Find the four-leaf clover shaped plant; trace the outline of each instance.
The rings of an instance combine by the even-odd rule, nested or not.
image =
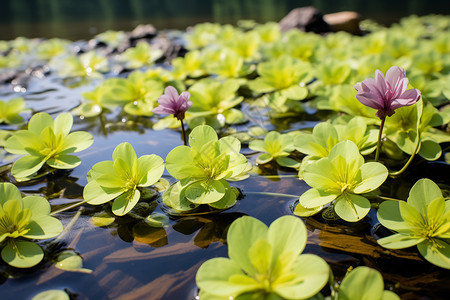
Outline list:
[[[169,173],[179,181],[171,185],[168,190],[164,193],[163,198],[164,203],[177,211],[186,211],[194,208],[201,204],[207,204],[213,208],[222,209],[229,208],[235,204],[237,197],[236,193],[229,184],[228,180],[234,181],[245,179],[248,175],[249,165],[245,156],[240,153],[241,144],[239,140],[233,137],[229,136],[219,139],[214,129],[207,125],[201,125],[194,128],[189,136],[189,146],[179,146],[170,151],[166,158],[166,167]]]
[[[38,264],[44,258],[44,253],[41,247],[28,239],[47,239],[55,237],[60,234],[63,229],[62,223],[57,219],[49,215],[50,211],[50,205],[46,199],[38,196],[28,196],[23,198],[17,187],[10,183],[0,183],[0,240],[1,256],[4,261],[10,265],[19,268],[28,268]]]
[[[388,175],[388,171],[386,167],[380,163],[374,162],[364,163],[364,159],[355,143],[348,140],[336,144],[331,150],[328,156],[307,165],[304,169],[303,174],[303,178],[308,185],[312,187],[300,196],[299,203],[296,207],[294,213],[301,216],[307,216],[316,213],[322,209],[324,205],[334,201],[334,210],[339,217],[348,222],[355,222],[360,220],[366,216],[370,209],[370,203],[368,199],[360,194],[366,193],[374,190],[380,186],[386,179]]]
[[[443,268],[450,269],[450,200],[445,200],[438,185],[429,179],[423,178],[416,182],[410,191],[407,202],[401,201],[386,201],[380,204],[377,215],[379,220],[382,225],[391,230],[397,232],[390,236],[379,239],[378,242],[381,246],[391,249],[398,249],[416,246],[423,257],[431,263]]]
[[[284,216],[277,219],[268,227],[260,221],[247,215],[233,222],[228,231],[227,238],[229,258],[218,257],[209,260],[202,264],[197,273],[196,278],[197,285],[200,289],[200,299],[266,299],[306,299],[315,295],[324,287],[328,280],[330,272],[329,266],[323,259],[313,254],[301,254],[306,246],[307,236],[306,227],[300,219],[293,216]]]
[[[94,165],[87,175],[88,182],[83,191],[83,196],[86,202],[93,205],[97,205],[102,204],[114,199],[112,206],[112,212],[116,215],[121,216],[126,214],[136,205],[139,200],[141,195],[140,188],[150,186],[156,183],[161,177],[164,170],[164,162],[158,155],[144,155],[138,158],[132,146],[129,143],[125,142],[118,145],[115,149],[112,155],[112,161],[103,161]]]
[[[81,161],[78,157],[70,154],[81,151],[91,146],[93,142],[93,138],[91,134],[83,131],[79,131],[70,133],[74,119],[70,113],[63,113],[59,115],[53,120],[49,114],[42,112],[34,115],[29,121],[27,130],[19,130],[6,141],[4,149],[10,153],[24,155],[13,164],[11,171],[12,175],[19,181],[23,181],[28,180],[45,164],[57,169],[72,169],[79,165]]]

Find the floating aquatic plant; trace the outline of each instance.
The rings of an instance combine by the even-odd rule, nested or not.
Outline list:
[[[431,263],[443,268],[450,269],[450,204],[449,200],[445,200],[440,189],[436,183],[429,179],[424,178],[417,181],[411,189],[407,201],[385,201],[380,204],[377,215],[379,220],[382,225],[396,233],[392,235],[378,240],[378,243],[385,248],[394,249],[399,249],[411,247],[416,245],[421,255]]]
[[[49,114],[43,112],[33,115],[29,122],[27,130],[19,130],[6,141],[4,149],[10,153],[24,155],[13,164],[11,171],[12,175],[19,181],[29,180],[45,164],[57,169],[72,169],[79,165],[81,161],[78,157],[70,154],[81,151],[91,146],[93,142],[93,138],[91,134],[83,131],[79,131],[70,133],[74,119],[70,113],[63,113],[59,115],[53,120]]]
[[[292,136],[288,134],[281,134],[275,131],[270,131],[264,138],[264,140],[252,140],[249,144],[249,148],[253,150],[258,151],[264,152],[257,157],[256,162],[259,164],[264,164],[274,160],[281,166],[295,168],[299,166],[299,162],[293,159],[288,157],[291,152],[295,150],[294,145],[294,141]]]
[[[19,268],[29,268],[39,263],[44,258],[44,253],[41,247],[28,239],[48,239],[57,236],[63,229],[61,222],[57,219],[48,215],[51,209],[50,205],[46,199],[38,196],[29,196],[22,198],[20,191],[13,184],[1,182],[0,185],[0,238],[1,256],[4,261],[10,265]]]
[[[274,221],[269,228],[262,222],[252,217],[244,216],[233,222],[228,231],[227,238],[229,258],[212,258],[201,265],[196,276],[196,282],[200,290],[200,299],[307,299],[315,295],[324,287],[328,280],[330,271],[326,262],[320,257],[310,254],[301,254],[305,247],[307,238],[306,227],[300,219],[292,216],[283,216]]]
[[[225,123],[234,124],[246,121],[244,114],[240,110],[233,108],[243,101],[243,97],[235,95],[240,86],[240,82],[235,79],[229,79],[221,82],[208,78],[199,81],[192,85],[188,90],[191,95],[191,98],[193,105],[189,110],[188,123],[191,128],[198,124],[203,124],[205,123],[213,127],[218,128],[223,127]]]
[[[150,78],[143,72],[135,71],[130,74],[128,78],[110,78],[105,81],[102,86],[104,89],[101,98],[102,103],[121,105],[128,114],[142,116],[152,116],[153,114],[152,110],[155,107],[156,99],[163,93],[164,85],[161,81]]]
[[[187,78],[187,77],[191,78],[195,78],[200,77],[206,75],[206,72],[204,66],[205,61],[200,51],[192,51],[187,53],[184,57],[177,57],[172,60],[172,64],[173,68],[172,73],[175,78],[182,80]]]
[[[66,54],[70,43],[66,40],[55,38],[41,42],[36,49],[36,53],[39,59],[42,59],[47,61],[52,59],[53,57]]]
[[[366,216],[370,209],[370,203],[368,199],[360,194],[372,191],[379,187],[386,179],[388,175],[388,169],[383,165],[376,162],[372,162],[364,163],[364,159],[355,143],[347,140],[336,144],[331,150],[328,156],[307,165],[303,170],[302,177],[307,184],[312,187],[300,196],[299,203],[296,207],[294,213],[303,216],[307,216],[313,213],[317,213],[324,205],[334,201],[333,206],[337,215],[344,220],[350,222],[355,222],[360,220]]]
[[[125,67],[129,69],[136,69],[140,68],[144,66],[148,66],[152,65],[155,61],[161,57],[163,53],[160,49],[152,49],[149,43],[142,41],[137,43],[136,47],[130,48],[125,51],[120,57],[120,61],[124,63]]]
[[[346,274],[346,275],[339,286],[338,294],[336,299],[339,300],[367,299],[374,300],[401,300],[394,292],[388,290],[384,290],[384,284],[382,276],[377,270],[364,266],[360,266]]]
[[[311,66],[307,63],[297,59],[287,56],[282,56],[276,59],[258,64],[257,71],[260,76],[254,80],[248,82],[249,88],[258,93],[279,92],[280,96],[290,99],[297,100],[301,100],[305,98],[308,92],[305,86],[308,81],[312,79],[310,71],[311,71]]]
[[[353,117],[346,125],[336,124],[336,125],[325,122],[321,122],[314,127],[312,133],[306,133],[302,132],[294,137],[294,146],[298,151],[307,155],[302,161],[301,169],[303,169],[307,164],[329,155],[332,148],[338,143],[342,141],[349,140],[355,143],[362,155],[368,155],[376,149],[377,130],[367,129],[367,124],[362,117]]]
[[[89,51],[78,56],[69,55],[67,56],[57,56],[52,59],[49,64],[52,69],[57,71],[60,77],[65,78],[76,78],[74,77],[84,78],[88,77],[93,78],[103,78],[102,72],[106,72],[109,68],[107,58],[99,54],[94,51]]]
[[[423,111],[421,116],[418,115],[420,108],[415,105],[398,109],[396,114],[386,121],[386,138],[393,142],[405,153],[412,155],[416,152],[422,157],[428,160],[436,160],[441,156],[442,150],[439,144],[445,142],[450,142],[450,136],[446,133],[438,129],[434,128],[443,125],[444,121],[441,113],[429,103],[423,107]],[[416,149],[416,143],[418,143],[418,149]]]
[[[178,211],[183,211],[190,210],[201,204],[207,204],[213,208],[222,209],[228,208],[234,205],[238,194],[231,187],[227,181],[241,180],[247,178],[248,164],[246,157],[240,153],[241,143],[235,138],[230,136],[219,139],[214,129],[206,125],[200,125],[193,129],[189,137],[189,146],[179,146],[170,151],[166,159],[166,167],[169,173],[179,181],[171,185],[167,191],[163,194],[163,200],[166,205]]]
[[[144,155],[138,158],[132,146],[129,143],[125,142],[118,145],[115,149],[112,156],[112,161],[103,161],[94,165],[87,175],[88,182],[83,191],[83,196],[86,202],[93,205],[100,205],[114,199],[112,206],[113,214],[121,216],[127,214],[137,203],[141,196],[140,189],[155,184],[161,177],[164,170],[164,162],[158,155]]]
[[[18,114],[20,113],[24,111],[25,111],[25,102],[23,98],[19,97],[18,98],[14,98],[6,102],[0,100],[0,123],[5,123],[14,125],[18,125],[24,123],[24,119]]]

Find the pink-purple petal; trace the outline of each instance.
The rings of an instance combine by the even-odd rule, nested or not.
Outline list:
[[[387,72],[385,78],[380,70],[375,70],[375,78],[368,78],[355,85],[355,89],[358,91],[356,97],[362,104],[378,110],[376,114],[381,119],[387,116],[391,116],[397,108],[414,104],[420,97],[420,91],[415,89],[407,90],[409,81],[405,74],[405,69],[393,65]]]
[[[178,99],[179,96],[177,91],[174,87],[170,86],[169,86],[165,88],[164,94],[168,96],[169,98],[174,100]]]

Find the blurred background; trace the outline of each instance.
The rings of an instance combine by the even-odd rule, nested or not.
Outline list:
[[[236,24],[236,20],[251,19],[259,22],[278,21],[288,13],[293,8],[305,6],[316,6],[323,14],[347,10],[359,12],[363,19],[370,18],[380,23],[388,25],[409,14],[425,15],[433,13],[440,14],[450,14],[450,0],[411,0],[407,1],[387,0],[271,0],[1,0],[0,19],[0,40],[9,40],[20,36],[31,37],[56,37],[74,40],[81,39],[88,39],[98,33],[108,30],[131,30],[139,24],[152,24],[158,29],[184,29],[188,26],[207,21],[212,22]]]

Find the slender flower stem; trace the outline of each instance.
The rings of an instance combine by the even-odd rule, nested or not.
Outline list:
[[[185,146],[187,146],[186,132],[185,132],[183,120],[184,119],[180,119],[182,132],[183,140]]]
[[[380,151],[382,142],[381,140],[382,138],[382,134],[385,121],[386,117],[384,116],[381,120],[381,122],[378,136],[377,147],[375,157],[375,162],[377,162],[379,158]]]

